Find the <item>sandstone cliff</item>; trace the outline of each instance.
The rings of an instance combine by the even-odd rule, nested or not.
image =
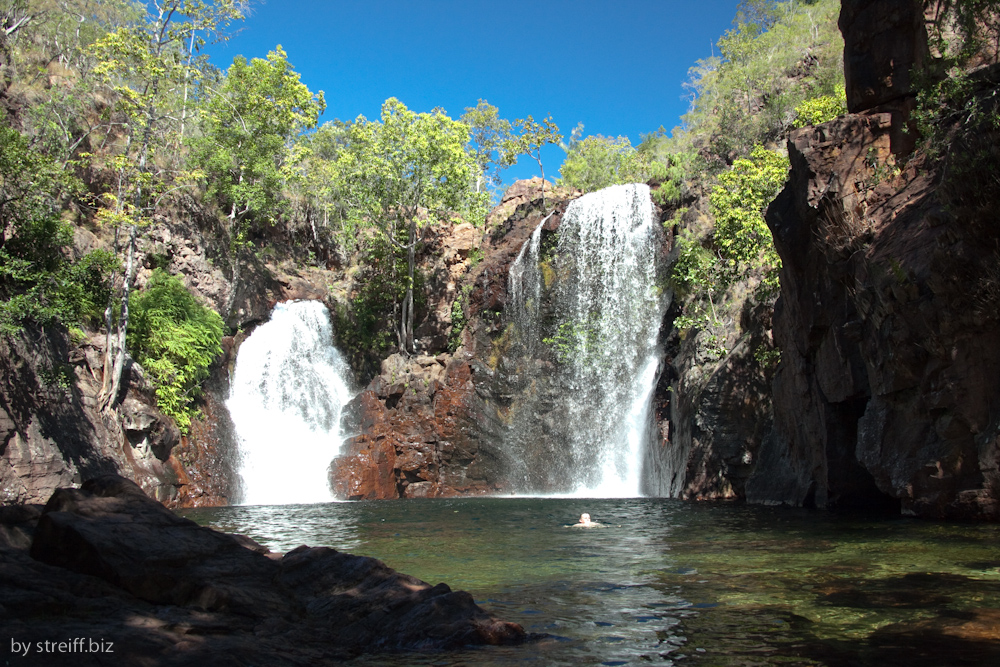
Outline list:
[[[354,499],[369,498],[432,497],[503,492],[508,469],[501,447],[505,418],[512,399],[497,381],[498,368],[505,353],[503,314],[508,298],[508,273],[522,246],[545,217],[548,229],[555,230],[567,202],[580,194],[546,185],[543,207],[541,178],[518,182],[508,189],[498,207],[491,213],[480,249],[483,260],[474,266],[458,265],[446,294],[453,296],[452,316],[418,326],[417,331],[439,331],[437,340],[450,338],[458,345],[454,352],[408,358],[394,355],[383,361],[380,373],[348,407],[344,430],[354,434],[331,469],[331,482],[337,496]],[[424,349],[433,345],[434,337],[423,342]]]
[[[942,518],[1000,519],[1000,368],[997,290],[1000,240],[994,214],[997,190],[986,175],[997,169],[996,144],[996,126],[965,114],[954,126],[938,129],[952,136],[953,153],[935,156],[933,144],[907,156],[914,140],[906,118],[915,101],[908,72],[922,64],[926,48],[922,16],[913,2],[845,3],[841,17],[848,52],[848,107],[859,114],[795,132],[788,142],[792,168],[788,184],[766,215],[782,260],[782,294],[775,311],[775,337],[783,355],[774,384],[775,425],[746,491],[749,501],[825,507],[900,508],[905,513]],[[996,113],[997,72],[986,68],[973,75],[970,108],[980,108],[985,119]]]

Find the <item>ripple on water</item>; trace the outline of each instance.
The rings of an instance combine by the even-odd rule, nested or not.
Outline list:
[[[1000,526],[955,525],[895,519],[863,520],[807,511],[747,507],[724,503],[685,503],[655,499],[602,499],[472,498],[431,501],[364,502],[282,507],[243,507],[188,510],[185,515],[201,523],[248,535],[280,552],[302,544],[322,545],[380,558],[392,567],[432,583],[442,582],[472,592],[481,606],[496,615],[548,636],[526,647],[487,647],[449,653],[366,656],[349,663],[358,667],[382,665],[566,665],[820,665],[834,667],[890,665],[1000,664],[1000,562],[995,559]],[[584,511],[611,527],[599,531],[565,530]]]

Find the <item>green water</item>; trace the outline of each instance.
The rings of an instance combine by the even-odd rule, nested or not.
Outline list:
[[[525,646],[472,649],[459,652],[371,656],[351,661],[351,665],[826,665],[1000,665],[1000,525],[931,523],[902,518],[871,520],[800,510],[651,499],[583,499],[475,498],[188,510],[189,518],[223,530],[247,534],[278,552],[303,544],[326,546],[379,558],[392,567],[434,584],[441,582],[470,591],[481,606],[497,616],[550,636]],[[591,529],[566,528],[586,511],[605,526]]]

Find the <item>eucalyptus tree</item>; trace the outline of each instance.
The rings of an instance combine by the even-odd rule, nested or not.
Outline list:
[[[503,182],[499,173],[516,162],[516,156],[506,152],[505,147],[514,138],[512,122],[501,117],[498,108],[490,104],[485,100],[479,99],[476,107],[467,107],[460,120],[470,127],[470,149],[479,168],[476,181],[476,192],[482,192],[483,185],[497,187]]]
[[[167,156],[168,149],[180,144],[178,116],[182,116],[185,102],[184,92],[191,81],[194,52],[200,50],[208,40],[221,38],[230,22],[243,18],[245,4],[239,0],[153,0],[145,4],[147,14],[142,21],[122,26],[98,39],[90,48],[97,62],[94,72],[111,95],[105,118],[106,129],[101,149],[88,156],[91,168],[107,173],[112,183],[98,212],[98,220],[115,227],[115,252],[120,252],[120,232],[128,234],[124,275],[111,278],[121,296],[116,341],[114,337],[113,305],[110,300],[105,311],[107,338],[104,379],[100,396],[102,407],[109,409],[117,405],[125,357],[129,294],[131,286],[138,229],[147,223],[166,192],[186,184],[175,163],[172,168]]]
[[[475,179],[481,172],[474,156],[466,150],[470,135],[468,125],[452,119],[440,108],[428,113],[415,113],[394,97],[384,101],[379,121],[369,121],[362,115],[346,127],[345,147],[339,154],[336,167],[338,186],[342,199],[359,224],[367,223],[397,251],[405,252],[407,267],[402,298],[393,295],[394,318],[398,318],[397,338],[399,352],[406,354],[414,352],[414,281],[419,227],[434,214],[439,216],[481,208],[486,195],[474,196],[472,192]]]
[[[228,212],[231,238],[236,246],[244,244],[252,222],[273,218],[281,207],[283,184],[294,175],[291,165],[295,160],[292,140],[304,130],[314,128],[325,107],[324,92],[312,93],[288,61],[286,53],[279,44],[265,59],[255,58],[249,61],[240,55],[235,58],[220,88],[212,94],[204,109],[203,120],[204,136],[195,142],[195,161],[205,172],[208,182],[208,194],[216,198]]]
[[[530,155],[538,164],[541,172],[542,184],[542,200],[544,208],[544,167],[541,155],[541,149],[548,145],[558,145],[563,138],[557,125],[552,121],[551,117],[547,117],[540,123],[536,122],[532,116],[528,114],[527,118],[514,120],[515,133],[503,142],[503,153],[510,164],[516,164],[518,155]]]

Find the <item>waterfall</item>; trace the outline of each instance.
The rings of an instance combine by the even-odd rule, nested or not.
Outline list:
[[[648,186],[637,184],[610,187],[571,202],[556,232],[544,233],[542,221],[510,269],[506,338],[508,353],[498,369],[512,403],[504,415],[509,423],[504,449],[509,477],[515,491],[526,493],[565,493],[582,496],[624,497],[641,495],[643,458],[652,430],[651,404],[662,358],[658,335],[667,302],[658,272],[661,231],[655,220]]]
[[[258,327],[240,347],[229,398],[226,403],[236,427],[240,453],[239,473],[243,481],[244,505],[263,505],[326,502],[333,500],[328,481],[328,466],[341,447],[340,419],[342,407],[351,398],[347,384],[348,367],[334,346],[329,310],[319,301],[296,301],[276,305],[268,322]]]

